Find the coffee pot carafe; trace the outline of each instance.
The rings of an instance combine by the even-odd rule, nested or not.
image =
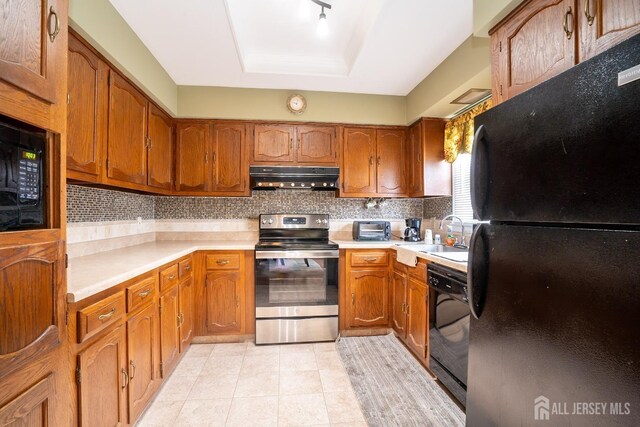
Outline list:
[[[421,223],[422,220],[419,218],[408,218],[404,221],[407,227],[404,232],[404,241],[416,242],[421,241],[420,235]]]

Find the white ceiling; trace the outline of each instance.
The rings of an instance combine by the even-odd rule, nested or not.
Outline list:
[[[330,33],[324,38],[316,35],[320,7],[308,0],[190,0],[177,2],[173,0],[109,0],[178,85],[187,85],[310,90],[395,95],[406,95],[473,32],[472,0],[325,0],[333,9],[325,10]]]

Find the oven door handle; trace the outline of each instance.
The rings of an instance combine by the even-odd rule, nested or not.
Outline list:
[[[335,259],[339,258],[339,250],[299,250],[294,251],[255,251],[255,259],[305,259],[320,258]]]

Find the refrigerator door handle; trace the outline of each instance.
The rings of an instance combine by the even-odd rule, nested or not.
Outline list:
[[[486,202],[488,187],[487,179],[488,171],[488,166],[481,156],[481,145],[486,144],[486,131],[484,125],[480,125],[477,130],[474,137],[474,141],[472,149],[472,159],[470,179],[471,193],[471,202],[474,214],[477,219],[484,220],[484,208]]]
[[[482,313],[486,294],[488,266],[488,254],[486,238],[487,236],[485,224],[480,224],[474,231],[470,242],[468,263],[469,267],[467,280],[468,300],[471,313],[478,320]]]

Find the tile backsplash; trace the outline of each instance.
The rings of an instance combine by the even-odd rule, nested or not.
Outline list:
[[[452,197],[433,197],[424,199],[423,204],[423,210],[422,217],[427,219],[431,218],[435,218],[440,219],[453,213]]]
[[[248,198],[178,197],[143,195],[113,190],[101,189],[72,185],[67,185],[67,210],[69,223],[119,221],[135,220],[140,216],[143,220],[152,219],[183,219],[195,220],[218,219],[256,219],[260,213],[294,212],[305,213],[327,213],[334,219],[403,219],[409,217],[423,217],[423,199],[388,199],[382,208],[365,209],[364,204],[365,199],[350,199],[336,198],[334,192],[321,192],[301,190],[291,191],[254,191],[252,197]]]

